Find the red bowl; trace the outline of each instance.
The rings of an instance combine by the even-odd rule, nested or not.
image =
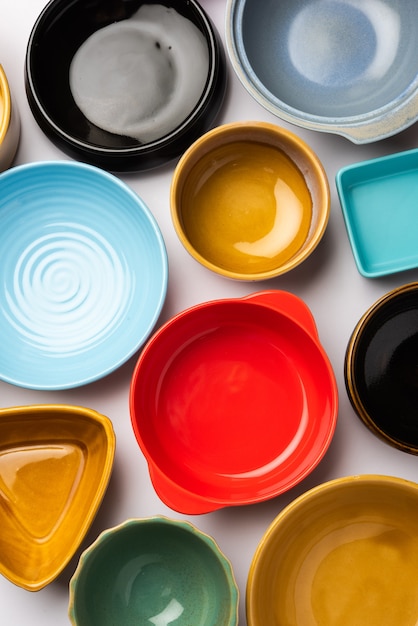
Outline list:
[[[226,299],[202,303],[179,313],[159,329],[147,343],[136,364],[130,388],[130,406],[132,425],[138,443],[147,460],[154,488],[163,502],[176,511],[187,514],[201,514],[226,506],[251,504],[275,497],[299,483],[317,466],[328,448],[335,430],[338,406],[337,386],[330,362],[319,340],[315,322],[307,306],[297,296],[281,291],[267,291],[240,299]]]

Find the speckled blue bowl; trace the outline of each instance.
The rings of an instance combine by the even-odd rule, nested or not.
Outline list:
[[[308,129],[339,134],[358,144],[372,142],[395,134],[411,125],[418,117],[418,57],[415,52],[418,38],[418,3],[414,0],[284,0],[227,0],[226,36],[229,55],[236,73],[251,95],[268,110],[282,119]]]
[[[157,516],[152,518],[131,519],[111,529],[104,531],[82,555],[77,568],[70,582],[69,618],[73,626],[151,626],[173,625],[178,626],[236,626],[238,622],[238,591],[230,562],[222,553],[213,539],[188,522]]]

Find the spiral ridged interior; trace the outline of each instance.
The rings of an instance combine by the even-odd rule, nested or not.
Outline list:
[[[0,327],[5,338],[5,348],[0,356],[0,374],[3,379],[25,386],[41,388],[71,387],[96,379],[115,369],[138,349],[152,329],[161,309],[166,294],[167,264],[164,242],[152,214],[132,190],[118,179],[94,167],[63,162],[17,167],[0,178],[0,246],[3,258],[1,264]]]

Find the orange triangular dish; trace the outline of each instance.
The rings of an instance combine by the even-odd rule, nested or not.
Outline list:
[[[0,410],[0,554],[0,572],[12,582],[28,590],[35,591],[41,589],[57,577],[74,554],[85,535],[103,498],[112,470],[115,447],[115,437],[111,421],[106,417],[92,410],[68,405],[34,405]]]

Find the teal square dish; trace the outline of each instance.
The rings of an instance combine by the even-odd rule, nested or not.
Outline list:
[[[358,270],[363,276],[371,278],[408,270],[418,266],[418,148],[346,166],[337,172],[336,184],[349,239]]]

